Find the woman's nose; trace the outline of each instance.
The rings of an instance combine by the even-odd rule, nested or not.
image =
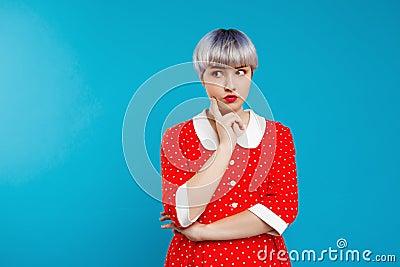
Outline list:
[[[232,77],[228,76],[225,82],[225,91],[233,91],[237,90],[235,88],[234,82]]]

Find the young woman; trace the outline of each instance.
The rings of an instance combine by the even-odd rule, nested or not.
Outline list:
[[[282,234],[297,216],[297,176],[293,138],[290,129],[281,123],[265,119],[250,109],[244,111],[243,104],[249,92],[253,74],[258,65],[256,50],[252,42],[243,32],[233,29],[219,29],[206,34],[199,42],[195,49],[193,57],[194,67],[200,78],[210,100],[210,106],[194,117],[167,129],[162,138],[161,151],[161,168],[163,184],[163,210],[160,221],[172,220],[161,228],[173,229],[174,235],[168,250],[165,266],[291,266]]]

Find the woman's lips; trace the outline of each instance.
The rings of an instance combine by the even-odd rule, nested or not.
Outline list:
[[[229,95],[223,98],[228,102],[231,103],[236,101],[238,97],[235,95]]]

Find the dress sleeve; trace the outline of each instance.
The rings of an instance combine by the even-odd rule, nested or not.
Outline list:
[[[189,167],[189,159],[185,157],[185,152],[182,148],[181,143],[179,140],[179,134],[173,129],[169,128],[163,136],[161,146],[161,165],[162,187],[162,199],[164,210],[170,217],[174,224],[180,227],[187,227],[193,222],[188,219],[188,210],[187,195],[185,188],[185,184],[195,173]]]
[[[276,122],[276,146],[274,159],[270,170],[266,178],[257,190],[258,198],[255,205],[248,209],[275,230],[268,232],[272,235],[281,235],[284,231],[296,218],[298,210],[297,174],[295,156],[295,149],[292,135],[290,129],[279,122]]]
[[[190,219],[189,212],[189,205],[187,191],[186,183],[185,183],[177,189],[176,196],[176,206],[177,218],[179,222],[182,227],[187,227],[189,226],[198,219],[201,215],[202,214],[200,214],[193,219]]]

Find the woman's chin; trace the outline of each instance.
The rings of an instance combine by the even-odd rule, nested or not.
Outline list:
[[[223,115],[227,114],[231,112],[235,112],[236,113],[241,110],[241,106],[229,106],[225,108],[220,110],[221,114]]]

